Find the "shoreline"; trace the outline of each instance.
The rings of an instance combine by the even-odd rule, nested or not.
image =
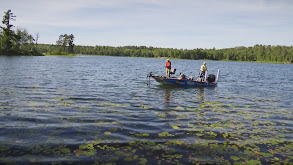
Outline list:
[[[185,60],[192,60],[209,61],[219,61],[236,62],[249,62],[264,63],[281,64],[293,64],[293,63],[289,62],[279,62],[263,61],[240,61],[224,60],[218,60],[202,59],[185,59],[179,58],[163,57],[143,57],[141,58],[146,58],[163,59],[168,59]],[[40,56],[49,56],[64,57],[68,57],[85,56],[109,56],[111,55],[101,55],[91,54],[93,55],[85,54],[76,54],[60,55],[52,55],[45,54],[41,55],[37,55]],[[35,55],[27,55],[9,54],[11,55],[0,54],[0,56],[37,56]],[[110,56],[112,57],[131,57],[133,56]],[[138,58],[140,58],[139,56]]]

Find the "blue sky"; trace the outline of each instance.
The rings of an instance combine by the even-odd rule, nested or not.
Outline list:
[[[293,0],[45,0],[0,0],[0,15],[2,20],[5,11],[11,9],[16,17],[16,21],[11,22],[17,28],[22,28],[27,29],[29,33],[35,35],[39,32],[39,43],[55,44],[60,34],[73,34],[75,37],[75,44],[89,46],[101,45],[112,46],[126,46],[130,45],[185,49],[205,48],[209,49],[214,48],[218,49],[239,46],[254,46],[255,44],[270,45],[284,45],[289,46],[293,45]]]

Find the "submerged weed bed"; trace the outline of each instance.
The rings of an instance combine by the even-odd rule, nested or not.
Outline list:
[[[7,128],[1,130],[1,134],[11,134],[6,136],[10,140],[1,142],[0,153],[2,163],[32,163],[73,164],[83,162],[101,164],[203,164],[212,164],[216,163],[225,164],[270,164],[277,163],[288,164],[293,161],[292,120],[291,111],[265,107],[261,108],[256,108],[251,105],[236,105],[217,102],[202,102],[197,109],[178,106],[169,111],[165,111],[140,103],[136,105],[109,103],[101,103],[98,99],[89,104],[79,104],[84,100],[76,98],[67,98],[57,97],[48,101],[34,100],[22,100],[17,109],[6,103],[2,103],[1,110],[7,118],[6,122],[10,121],[10,124],[3,124]],[[30,122],[30,128],[18,126],[10,129],[6,126],[13,124],[10,120],[21,123]],[[19,117],[19,114],[30,111],[30,116]],[[67,116],[60,112],[72,110]],[[141,113],[133,113],[128,109],[135,109]],[[150,123],[147,118],[153,118],[154,123]],[[35,124],[37,128],[32,128],[31,124]],[[155,121],[160,121],[155,127]],[[121,118],[117,120],[113,116]],[[126,121],[121,120],[124,117]]]

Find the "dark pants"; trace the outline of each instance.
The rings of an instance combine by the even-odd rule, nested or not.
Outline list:
[[[200,77],[202,80],[203,82],[205,79],[205,71],[201,71],[200,76]]]

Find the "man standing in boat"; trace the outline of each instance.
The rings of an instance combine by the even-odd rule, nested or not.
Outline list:
[[[166,77],[169,78],[170,78],[171,62],[168,58],[166,61],[165,67],[166,69]]]
[[[200,69],[201,73],[200,72],[200,77],[201,77],[204,82],[205,80],[205,75],[206,71],[208,71],[206,64],[206,62],[204,62]]]

